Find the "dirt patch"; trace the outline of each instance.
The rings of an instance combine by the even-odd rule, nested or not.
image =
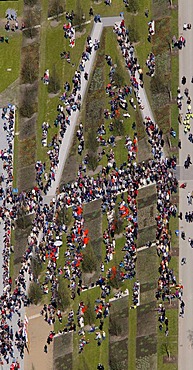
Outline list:
[[[35,163],[35,153],[36,137],[34,136],[32,137],[24,139],[26,140],[21,140],[19,146],[19,154],[18,152],[19,165],[22,167],[27,167]]]
[[[154,19],[155,19],[168,15],[170,15],[170,12],[169,3],[164,0],[153,0],[153,11]]]
[[[177,364],[178,362],[178,357],[177,356],[173,356],[167,357],[169,356],[164,356],[163,359],[163,363],[168,364]]]
[[[156,238],[156,229],[157,231],[156,225],[152,226],[149,226],[140,230],[139,229],[138,236],[138,246],[139,248],[145,245],[149,242],[149,241],[154,242]]]
[[[76,32],[76,39],[82,37],[86,32],[86,28],[84,28],[81,32],[79,31]]]
[[[23,122],[21,126],[21,129],[19,133],[19,139],[21,140],[25,140],[32,136],[34,136],[36,132],[36,127],[37,113],[34,113],[32,117],[29,119],[24,119],[22,120]]]
[[[0,94],[0,105],[1,107],[6,106],[8,102],[15,105],[16,106],[18,106],[19,102],[19,78],[13,82],[7,89]]]
[[[156,321],[157,323],[156,317],[156,313],[155,309],[156,307],[156,303],[155,301],[149,302],[151,303],[141,305],[137,310],[137,337],[148,336],[154,334],[156,334],[157,330],[157,328]]]
[[[150,334],[152,335],[137,337],[136,354],[137,358],[143,357],[146,356],[150,356],[156,353],[157,351],[157,338],[155,334]]]
[[[144,139],[139,140],[138,149],[138,162],[141,163],[142,161],[146,161],[145,162],[149,160],[150,158],[151,160],[152,154],[151,156],[150,146],[148,142],[147,138],[142,138]]]
[[[151,354],[153,355],[145,356],[141,357],[136,359],[136,370],[157,370],[157,354]]]
[[[171,252],[171,256],[172,256],[175,257],[173,256],[179,257],[179,248],[176,248],[172,247]]]
[[[146,187],[140,189],[138,193],[138,200],[140,200],[140,201],[145,198],[148,198],[152,196],[152,194],[156,194],[156,186],[154,185]],[[138,208],[140,206],[139,204]]]
[[[53,330],[53,326],[48,325],[48,323],[44,321],[43,317],[39,315],[42,306],[35,306],[33,305],[26,309],[26,314],[28,318],[29,322],[28,326],[29,346],[29,353],[25,352],[25,357],[24,368],[27,370],[39,370],[37,369],[46,370],[53,370],[53,342],[48,347],[48,354],[44,353],[44,345],[46,344],[46,340],[49,334],[50,330]]]
[[[87,171],[88,176],[93,176],[99,173],[102,169],[102,165],[98,165],[96,169],[94,171],[90,170]]]
[[[34,163],[30,166],[17,168],[17,186],[19,190],[19,192],[24,191],[24,190],[27,191],[31,190],[36,184],[35,179],[35,170]],[[27,172],[27,177],[26,175]]]
[[[101,201],[100,199],[96,201],[89,203],[84,206],[84,213],[85,225],[85,229],[88,229],[89,233],[88,235],[90,239],[89,244],[92,248],[97,262],[96,267],[97,265],[96,271],[92,273],[92,275],[87,273],[83,273],[83,280],[85,284],[92,283],[90,282],[94,282],[97,280],[100,269],[100,264],[102,261],[102,220],[101,205]]]
[[[75,181],[77,174],[78,168],[78,164],[77,159],[75,155],[69,155],[64,166],[63,172],[61,178],[60,185],[60,189],[62,189],[63,185]]]
[[[119,368],[124,370],[128,369],[128,328],[129,330],[128,323],[128,296],[122,299],[112,302],[111,301],[111,306],[109,324],[109,349],[110,369]]]
[[[156,288],[157,286],[156,282],[146,282],[148,283],[144,283],[140,285],[140,292],[143,293]]]
[[[56,370],[65,370],[72,369],[72,364],[73,344],[73,333],[67,333],[54,338],[53,360],[53,369]]]
[[[52,20],[50,21],[50,25],[52,28],[56,28],[61,22],[56,20],[55,18],[54,20]]]
[[[154,282],[157,280],[158,272],[158,258],[156,250],[154,247],[138,252],[137,265],[137,277],[141,284]]]

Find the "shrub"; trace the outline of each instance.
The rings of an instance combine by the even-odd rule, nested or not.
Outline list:
[[[29,118],[35,113],[37,105],[35,99],[35,93],[34,89],[32,89],[26,88],[22,98],[22,100],[20,108],[20,113],[23,117],[27,117]]]
[[[24,4],[28,6],[32,7],[37,4],[38,0],[24,0]]]
[[[27,38],[31,38],[32,39],[37,35],[38,31],[39,30],[35,27],[38,23],[37,17],[34,13],[32,9],[28,9],[30,10],[26,13],[24,21],[25,27],[23,33]]]
[[[92,325],[95,321],[95,313],[93,307],[93,305],[91,303],[89,298],[86,304],[87,308],[87,309],[84,314],[84,324],[87,325]]]
[[[117,317],[113,316],[113,314],[110,315],[109,326],[109,334],[112,336],[120,336],[122,332],[122,328],[119,322]]]
[[[121,67],[118,63],[117,66],[113,75],[113,79],[116,85],[116,86],[121,87],[123,86],[125,81],[123,76],[123,72]]]
[[[33,89],[26,88],[22,98],[20,109],[20,113],[23,117],[27,117],[29,118],[35,113],[37,106],[37,104],[35,98],[35,94],[36,92],[33,87]]]
[[[129,0],[129,3],[127,7],[127,11],[131,13],[137,13],[139,10],[139,0]]]
[[[42,292],[41,288],[39,284],[35,282],[32,282],[30,285],[29,290],[29,294],[28,294],[30,301],[36,305],[41,301],[42,296]]]
[[[63,312],[70,304],[70,302],[69,289],[68,289],[66,280],[64,280],[64,278],[60,276],[59,278],[58,285],[57,298],[58,308],[60,308]]]
[[[134,16],[131,20],[130,24],[129,25],[129,38],[130,42],[138,42],[140,38],[139,35],[138,28],[136,24],[136,22]]]
[[[122,282],[120,272],[121,271],[117,270],[116,275],[114,277],[110,278],[108,282],[110,283],[108,284],[114,288],[118,289],[122,286]]]
[[[81,6],[81,2],[79,1],[77,1],[76,9],[75,14],[74,21],[73,19],[73,24],[76,25],[78,30],[81,31],[82,31],[83,25],[82,27],[84,12],[83,14],[83,10]]]
[[[32,258],[32,262],[31,265],[34,278],[35,282],[37,280],[39,275],[40,275],[41,269],[41,262],[36,258]]]
[[[22,83],[28,83],[32,84],[38,77],[38,60],[37,55],[30,55],[30,53],[27,57],[27,54],[23,62],[22,69],[21,73]]]
[[[157,73],[156,73],[154,77],[151,78],[150,85],[152,93],[153,94],[166,93],[167,91],[167,80],[164,76]]]
[[[57,22],[58,20],[58,16],[64,12],[65,8],[65,4],[64,0],[63,1],[62,3],[61,0],[52,0],[50,5],[49,8],[48,13],[48,17],[52,17],[56,16]]]
[[[89,151],[88,154],[88,168],[93,171],[95,171],[95,170],[97,167],[98,163],[97,158],[97,154],[94,152]]]
[[[91,245],[88,245],[86,248],[86,249],[83,254],[83,259],[82,268],[83,272],[87,272],[85,273],[96,271],[97,267],[97,260],[95,254]]]
[[[123,120],[118,119],[114,119],[113,127],[114,125],[113,131],[115,135],[124,135],[125,128],[123,122]]]
[[[53,67],[50,77],[50,79],[48,87],[48,91],[49,93],[53,93],[56,94],[60,89],[60,80],[56,70],[56,66],[54,64]]]

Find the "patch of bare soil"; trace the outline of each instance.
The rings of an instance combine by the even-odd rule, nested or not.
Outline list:
[[[86,33],[86,28],[85,28],[81,31],[77,31],[76,34],[76,39],[81,37],[82,36]]]
[[[19,190],[19,192],[24,190],[25,189],[27,191],[31,190],[36,184],[35,179],[35,167],[33,163],[32,165],[25,167],[21,167],[17,169],[17,175],[18,181],[17,186]],[[26,175],[27,172],[27,177]]]
[[[19,94],[19,78],[13,82],[8,88],[1,93],[0,94],[0,105],[1,107],[6,106],[8,102],[15,105],[15,106],[19,106],[18,105],[19,98],[18,100]]]
[[[36,125],[37,113],[34,113],[32,117],[28,119],[22,119],[23,123],[21,126],[19,134],[19,138],[20,140],[24,140],[31,136],[34,136],[36,132]]]
[[[26,309],[26,314],[29,320],[28,327],[29,349],[29,353],[25,352],[24,370],[53,370],[53,341],[48,347],[48,351],[47,355],[44,351],[44,346],[50,331],[54,329],[52,325],[48,325],[48,323],[44,321],[43,317],[39,313],[43,306],[32,305]]]
[[[61,22],[56,20],[55,18],[54,20],[50,21],[50,26],[54,28],[58,26]]]

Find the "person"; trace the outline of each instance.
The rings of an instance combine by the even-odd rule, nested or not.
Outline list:
[[[178,144],[178,148],[181,149],[181,140],[179,138]]]
[[[48,352],[47,348],[48,348],[46,344],[45,344],[44,348],[44,352],[47,353]]]
[[[182,78],[182,84],[185,85],[186,83],[186,77],[184,75]]]
[[[181,260],[181,265],[187,264],[186,263],[186,258],[184,256]]]
[[[181,237],[184,241],[185,239],[185,232],[183,230],[181,233]]]
[[[104,367],[100,362],[97,367],[97,370],[104,370]]]
[[[92,16],[94,15],[92,6],[89,11],[89,15]]]
[[[178,216],[179,219],[182,220],[182,212],[180,212]]]
[[[180,186],[180,188],[185,189],[187,185],[187,183],[182,183]]]

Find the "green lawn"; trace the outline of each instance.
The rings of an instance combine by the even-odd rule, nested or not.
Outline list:
[[[5,37],[8,36],[9,38],[9,43],[3,42],[5,43],[0,43],[0,50],[1,54],[0,63],[0,75],[4,77],[0,79],[0,92],[4,91],[7,87],[11,84],[19,77],[20,65],[20,52],[21,48],[22,34],[18,32],[19,33],[6,33],[6,31],[2,30],[1,31],[1,35]]]
[[[22,15],[23,7],[23,1],[21,0],[18,0],[14,1],[1,1],[0,12],[0,18],[4,18],[5,20],[5,14],[7,9],[13,9],[17,11],[17,15],[18,17]]]

